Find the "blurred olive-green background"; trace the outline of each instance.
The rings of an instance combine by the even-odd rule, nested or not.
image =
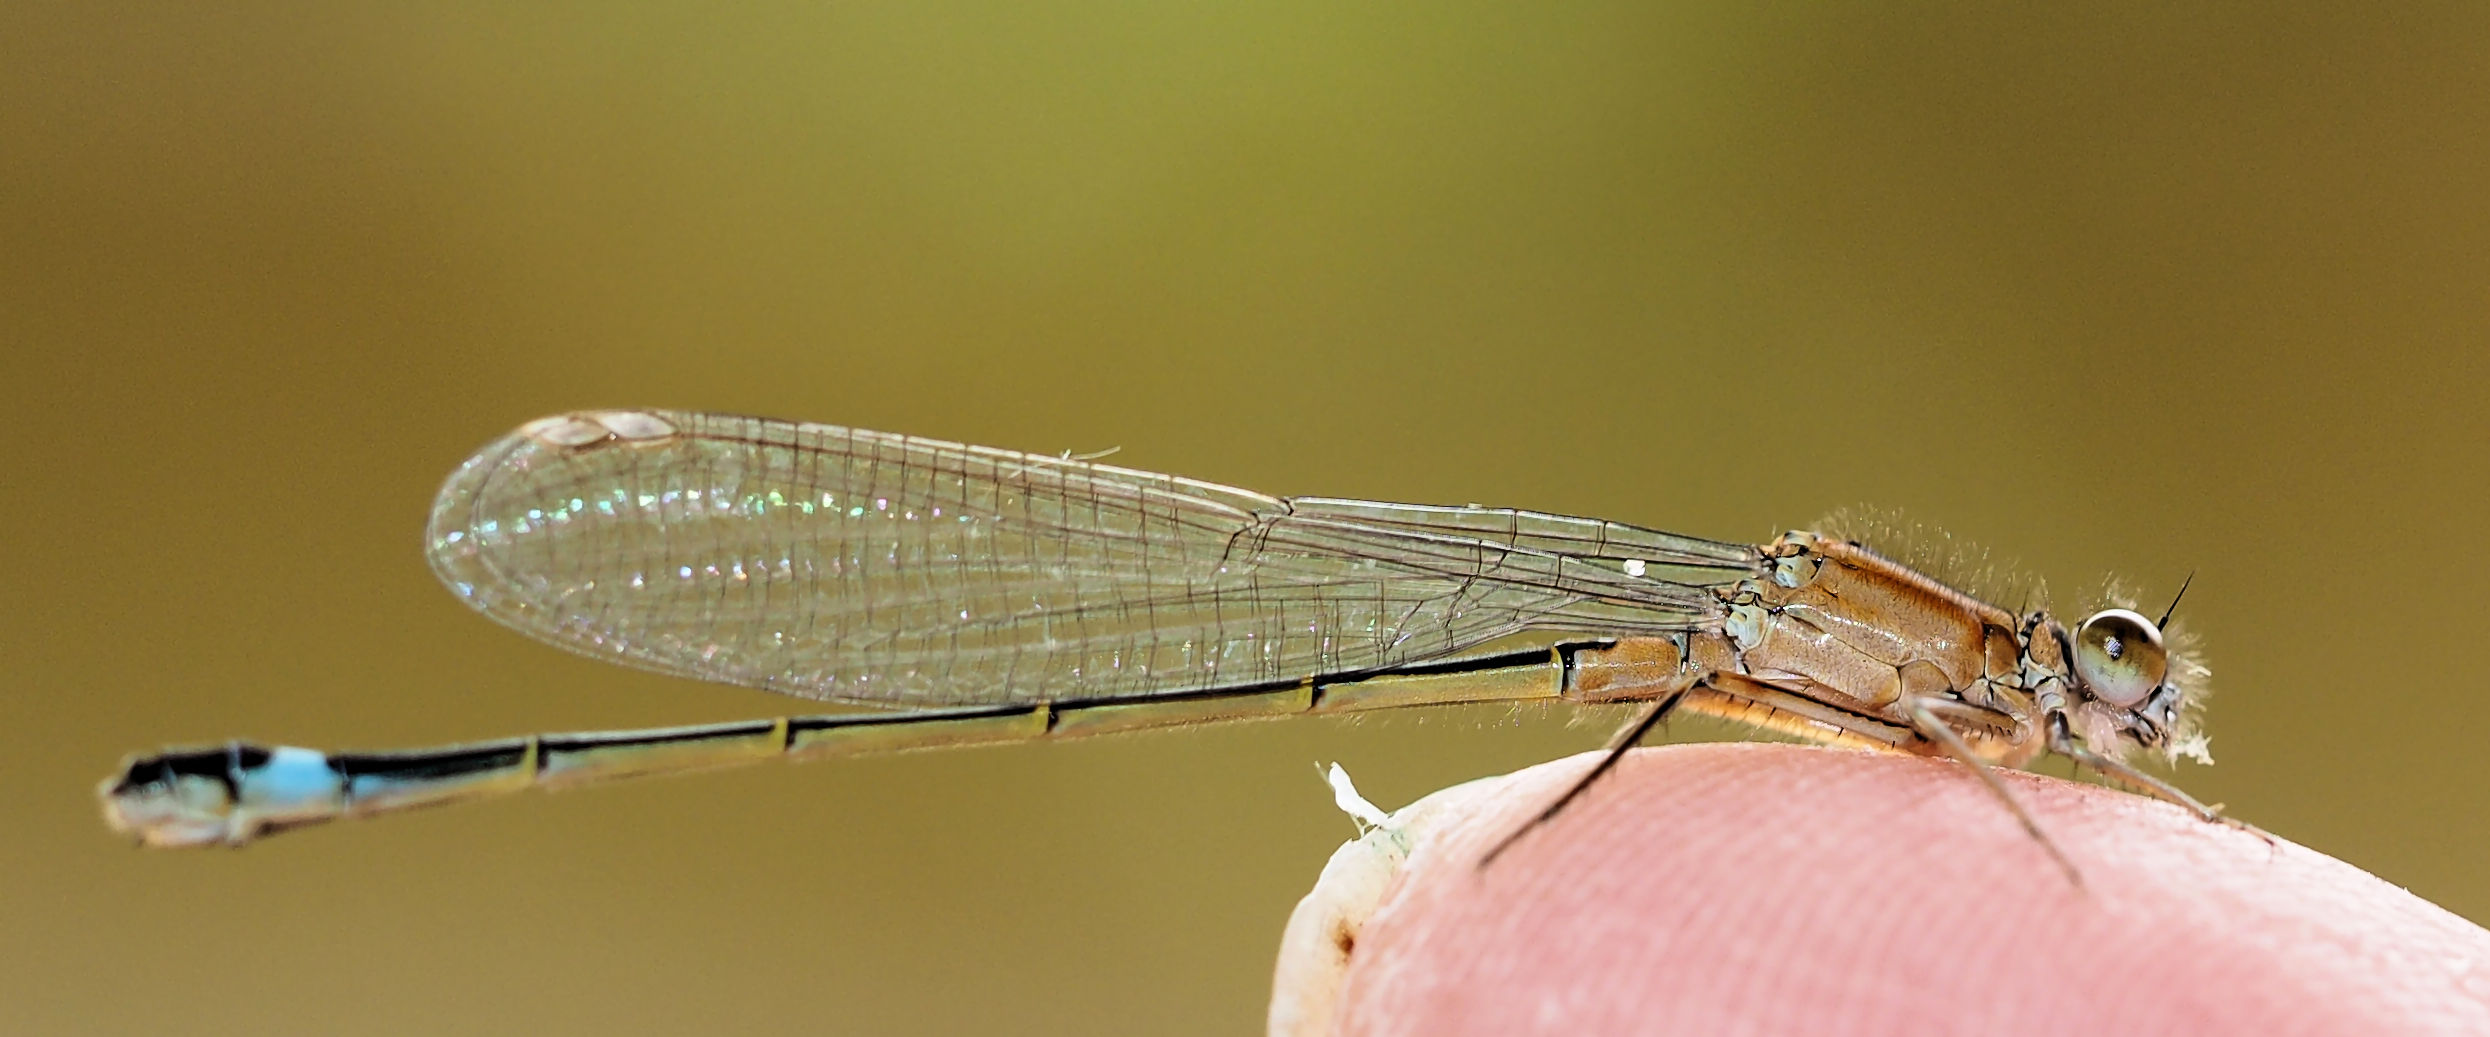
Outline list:
[[[2490,679],[2482,675],[2490,325],[2490,8],[2462,2],[2376,12],[2254,4],[2049,11],[1785,5],[1765,15],[1651,5],[379,5],[10,4],[0,15],[0,331],[7,746],[0,772],[0,1028],[47,1032],[1244,1032],[1257,1028],[1283,917],[1349,828],[1315,774],[1336,758],[1383,804],[1597,744],[1603,728],[1492,711],[1246,726],[1163,736],[747,770],[332,826],[240,852],[141,854],[105,833],[89,791],[125,750],[238,736],[348,748],[770,715],[790,700],[623,671],[536,645],[466,612],[425,570],[419,534],[432,489],[467,451],[523,419],[577,407],[656,404],[805,418],[1043,451],[1121,449],[1116,462],[1276,491],[1532,506],[1727,538],[1763,538],[1847,504],[1891,506],[2021,563],[2071,612],[2113,571],[2158,603],[2195,571],[2184,613],[2211,647],[2215,766],[2178,772],[2193,792],[2477,920],[2490,919]]]

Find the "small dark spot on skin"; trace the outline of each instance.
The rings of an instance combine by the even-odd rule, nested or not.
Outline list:
[[[1337,950],[1345,957],[1353,951],[1356,941],[1356,933],[1351,929],[1344,926],[1336,929],[1334,933],[1333,942]]]

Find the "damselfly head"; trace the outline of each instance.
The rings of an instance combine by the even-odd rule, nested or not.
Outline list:
[[[2110,608],[2094,613],[2073,631],[2070,662],[2076,682],[2088,700],[2079,711],[2087,742],[2099,750],[2114,752],[2130,743],[2174,757],[2187,756],[2209,763],[2203,735],[2198,731],[2189,689],[2193,687],[2201,698],[2204,668],[2165,642],[2163,625],[2127,608]]]

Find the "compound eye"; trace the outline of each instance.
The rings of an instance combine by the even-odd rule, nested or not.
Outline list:
[[[2074,667],[2077,678],[2092,696],[2122,708],[2134,708],[2164,682],[2167,674],[2167,654],[2158,628],[2148,618],[2127,609],[2108,609],[2095,614],[2083,622],[2075,634]]]

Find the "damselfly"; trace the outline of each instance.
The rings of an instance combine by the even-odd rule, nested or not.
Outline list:
[[[1487,701],[1647,702],[1617,752],[1676,708],[1713,714],[1818,741],[1957,758],[2005,794],[1989,766],[2021,766],[2050,750],[2211,817],[2211,810],[2123,761],[2131,749],[2202,755],[2194,717],[2204,671],[2164,646],[2160,622],[2111,606],[2069,629],[2041,610],[2016,615],[1833,533],[1791,532],[1761,546],[1699,539],[1608,521],[1518,510],[1271,495],[1091,462],[824,425],[662,410],[575,413],[532,422],[473,455],[442,487],[428,530],[433,569],[469,605],[533,638],[624,665],[876,710],[657,730],[540,735],[422,750],[341,754],[239,743],[132,758],[101,790],[108,822],[149,846],[237,845],[282,828],[527,789],[789,756],[835,755],[1072,736],[1227,720]]]

